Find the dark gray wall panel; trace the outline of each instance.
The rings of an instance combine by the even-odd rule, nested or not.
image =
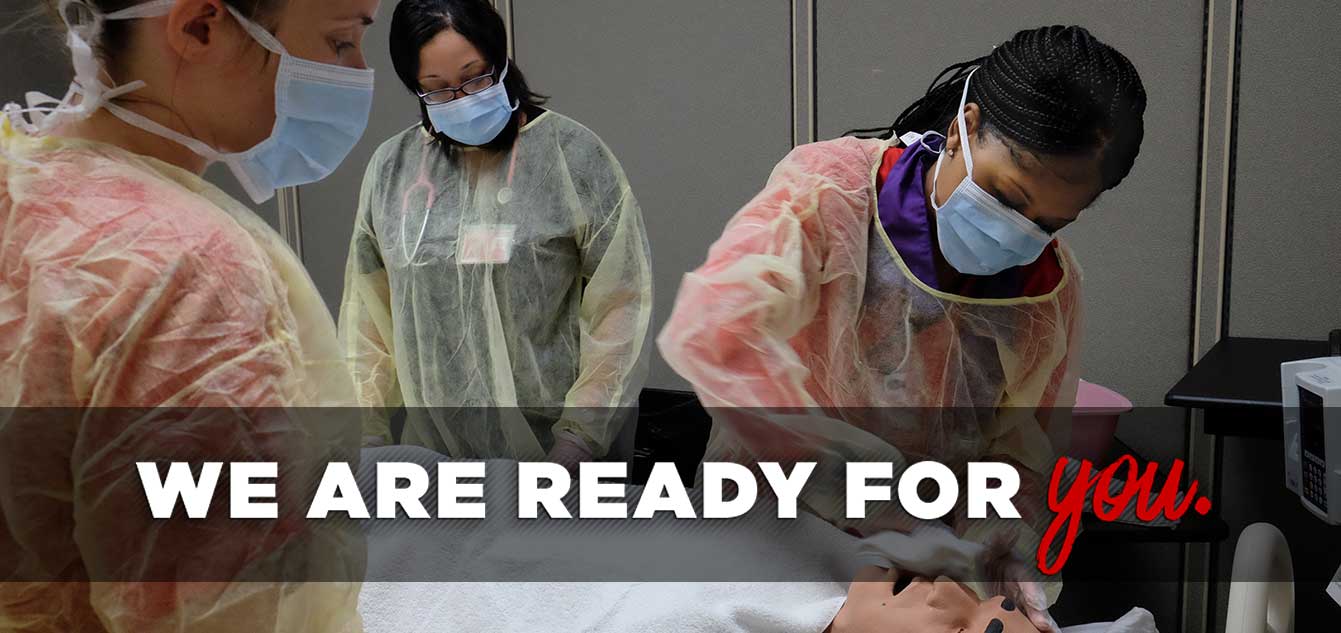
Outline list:
[[[699,0],[660,3],[622,0],[514,0],[513,11],[516,58],[536,90],[552,96],[551,107],[585,124],[601,136],[621,160],[642,207],[653,253],[656,303],[652,333],[657,333],[669,313],[683,273],[698,266],[730,217],[762,187],[774,164],[791,148],[790,2],[722,2]],[[648,385],[680,388],[686,385],[656,356]]]
[[[1334,168],[1341,153],[1341,130],[1336,126],[1337,103],[1341,95],[1341,71],[1335,61],[1341,57],[1341,14],[1333,3],[1316,0],[1301,2],[1246,2],[1243,9],[1238,142],[1230,288],[1230,329],[1231,335],[1323,339],[1330,329],[1341,327],[1341,181]]]

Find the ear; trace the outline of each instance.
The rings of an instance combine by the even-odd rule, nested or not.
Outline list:
[[[968,136],[972,137],[977,134],[981,120],[981,110],[977,104],[971,102],[966,104],[964,109],[965,123],[967,127]],[[946,135],[946,149],[958,151],[965,139],[961,138],[957,117],[951,119]]]
[[[226,51],[233,54],[236,50],[235,42],[239,29],[222,0],[179,0],[167,16],[166,43],[182,59],[192,62],[206,62],[219,57]]]

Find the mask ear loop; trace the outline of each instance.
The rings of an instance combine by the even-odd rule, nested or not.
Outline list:
[[[289,56],[287,49],[274,35],[242,14],[231,5],[225,4],[226,8],[244,30],[259,44],[271,52],[283,56]],[[171,2],[176,0],[164,0]]]
[[[933,153],[938,155],[945,151],[946,138],[945,135],[934,131],[927,131],[922,134],[919,139],[924,148]],[[929,138],[934,139],[940,139],[934,145],[927,142]]]
[[[507,90],[504,81],[510,68],[510,59],[505,61],[505,67],[499,79],[499,85],[503,87],[504,93]],[[517,99],[511,108],[511,112],[516,112],[520,106],[520,99]]]
[[[967,104],[967,98],[971,78],[977,69],[976,68],[965,77],[965,84],[959,105],[957,116],[957,120],[962,144],[964,148],[964,156],[967,172],[967,178],[971,179],[973,172],[973,163],[969,146],[969,137],[964,110]]]
[[[942,151],[938,156],[933,174],[933,186],[929,196],[929,200],[934,212],[939,212],[943,205],[937,202],[936,198],[938,187],[938,179],[942,164],[945,155]]]
[[[964,157],[967,171],[966,179],[972,180],[973,165],[970,151],[968,147],[969,142],[965,115],[964,110],[966,106],[970,80],[977,69],[976,68],[965,77],[965,83],[958,110],[956,121],[959,127],[961,143],[964,147]],[[933,189],[929,198],[934,211],[939,211],[943,205],[939,204],[936,199],[936,192],[938,188],[938,177],[946,154],[944,144],[937,160],[933,176]],[[948,138],[943,135],[939,135],[948,142]]]

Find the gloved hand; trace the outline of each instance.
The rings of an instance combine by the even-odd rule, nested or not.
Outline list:
[[[958,538],[947,526],[929,523],[915,527],[912,533],[884,532],[865,539],[858,551],[859,564],[898,568],[925,577],[945,576],[975,587],[984,599],[1000,595],[1010,598],[1042,633],[1059,633],[1060,629],[1047,611],[1048,603],[1042,584],[1031,579],[1026,564],[1014,553],[1015,535],[1000,535],[986,545]]]
[[[1034,623],[1002,599],[991,606],[1000,608],[990,615],[998,616],[985,623],[980,607],[987,603],[974,601],[968,592],[955,597],[955,589],[927,578],[912,577],[909,584],[896,593],[895,588],[900,576],[898,571],[877,566],[868,566],[860,569],[849,587],[847,598],[824,633],[877,633],[943,630],[946,619],[961,619],[960,624],[971,624],[971,630],[955,626],[954,630],[968,633],[1030,630]],[[934,591],[944,592],[935,600],[931,600]]]
[[[960,539],[946,527],[928,522],[913,527],[910,533],[899,531],[885,531],[864,539],[858,550],[858,561],[859,565],[897,568],[921,577],[934,578],[943,576],[967,583],[983,577],[982,564],[985,548],[980,544]]]
[[[366,435],[368,436],[363,436],[362,441],[363,448],[374,448],[385,447],[390,443],[383,436],[377,435]]]
[[[592,461],[594,455],[584,442],[575,435],[565,432],[561,432],[555,435],[555,444],[548,454],[546,461],[563,465],[573,477],[577,476],[579,464],[586,461]]]
[[[1017,536],[1013,533],[1009,535],[998,534],[983,549],[980,560],[982,578],[986,580],[984,586],[989,595],[1002,595],[1013,600],[1041,633],[1060,633],[1060,628],[1048,611],[1048,600],[1042,583],[1032,579],[1027,566],[1016,554],[1014,548]]]

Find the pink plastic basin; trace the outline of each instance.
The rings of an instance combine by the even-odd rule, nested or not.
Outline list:
[[[1127,398],[1105,387],[1080,380],[1075,405],[1072,414],[1073,424],[1070,457],[1088,459],[1097,463],[1105,457],[1114,439],[1119,419],[1122,414],[1132,410],[1133,405]]]

